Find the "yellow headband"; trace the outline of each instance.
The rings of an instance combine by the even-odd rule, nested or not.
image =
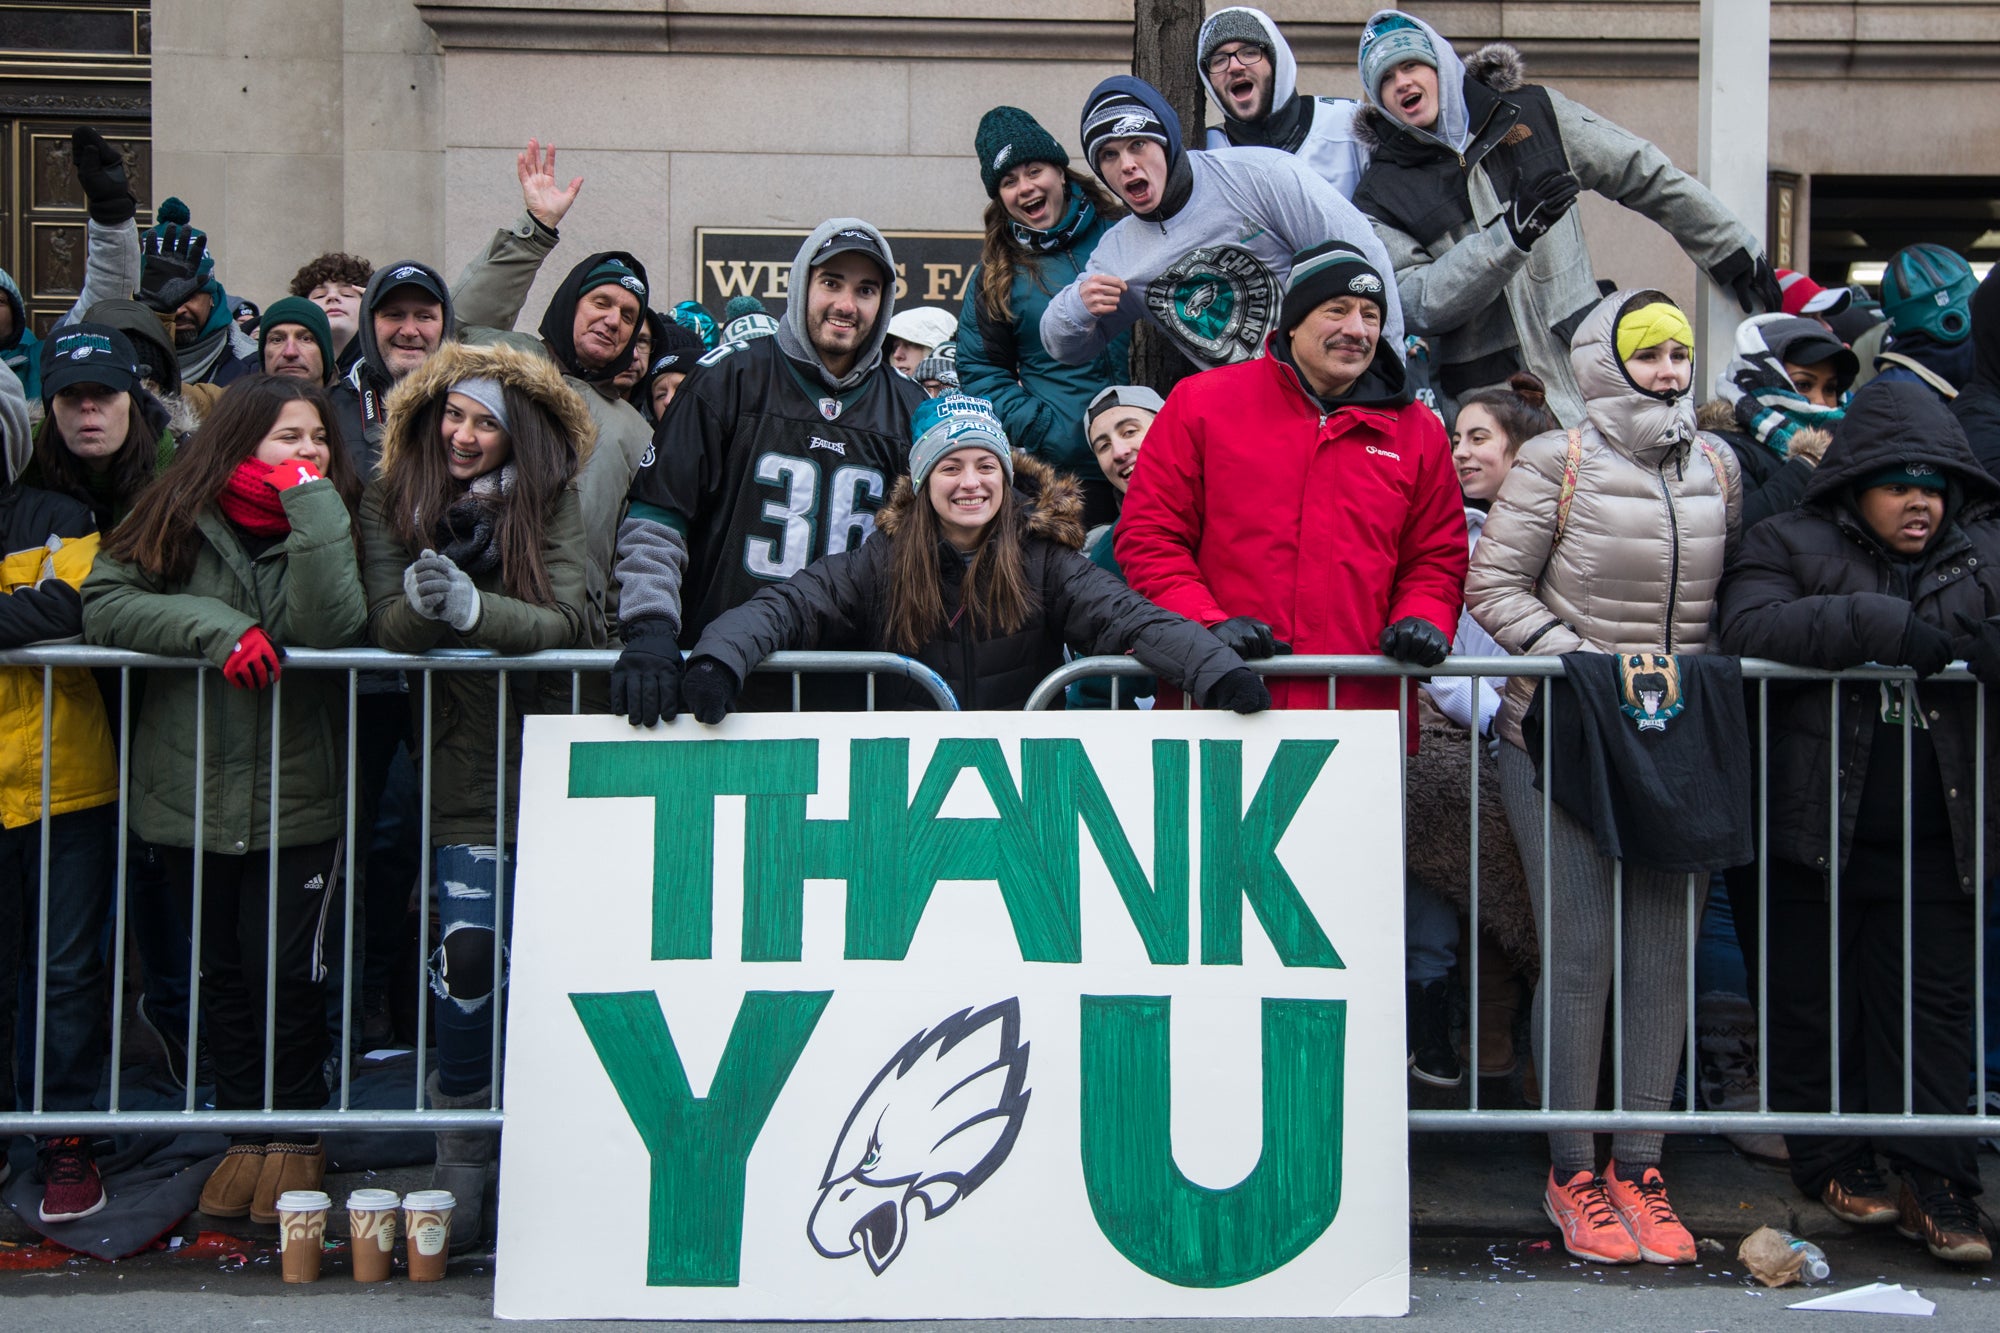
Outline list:
[[[1629,359],[1639,350],[1657,345],[1671,339],[1678,341],[1692,350],[1694,339],[1689,321],[1679,308],[1667,302],[1655,302],[1631,311],[1619,320],[1616,332],[1616,347],[1621,362]]]

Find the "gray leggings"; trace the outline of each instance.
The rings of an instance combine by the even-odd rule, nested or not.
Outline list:
[[[1613,989],[1614,862],[1598,853],[1590,829],[1557,806],[1550,808],[1550,889],[1543,885],[1543,799],[1534,786],[1534,761],[1515,744],[1502,744],[1498,758],[1502,798],[1524,864],[1539,930],[1545,931],[1548,963],[1535,996],[1531,1030],[1538,1067],[1547,1074],[1547,1105],[1553,1109],[1587,1109],[1596,1107],[1606,1013]],[[1627,863],[1623,873],[1624,1110],[1656,1111],[1668,1109],[1686,1034],[1686,975],[1690,902],[1688,875],[1650,870]],[[1582,1130],[1550,1133],[1551,1161],[1561,1176],[1596,1167],[1593,1135]],[[1621,1131],[1613,1137],[1612,1154],[1621,1166],[1658,1164],[1664,1135]],[[1707,889],[1707,876],[1697,876],[1693,908],[1697,921]],[[1552,1005],[1548,1050],[1543,1043],[1544,1005]]]

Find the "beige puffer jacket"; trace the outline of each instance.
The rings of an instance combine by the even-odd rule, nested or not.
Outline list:
[[[1619,314],[1637,297],[1664,301],[1660,294],[1627,289],[1604,299],[1580,325],[1571,352],[1571,365],[1587,399],[1576,484],[1560,543],[1555,542],[1558,505],[1570,448],[1564,431],[1549,432],[1526,442],[1494,503],[1468,573],[1465,605],[1476,621],[1512,655],[1558,655],[1578,650],[1701,653],[1706,647],[1727,550],[1740,530],[1741,484],[1733,453],[1725,444],[1696,432],[1691,393],[1668,402],[1636,389],[1616,355],[1615,330]],[[1537,682],[1533,676],[1511,676],[1496,724],[1502,739],[1524,747],[1520,724]]]

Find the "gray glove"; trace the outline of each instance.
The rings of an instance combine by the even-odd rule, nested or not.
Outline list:
[[[426,548],[406,569],[403,580],[406,598],[417,613],[425,618],[444,622],[459,633],[468,633],[478,621],[480,614],[480,595],[470,577],[447,557]]]

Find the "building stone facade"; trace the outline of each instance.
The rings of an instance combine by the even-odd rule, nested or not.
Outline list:
[[[186,199],[213,236],[227,286],[260,301],[276,296],[297,264],[326,248],[433,262],[454,273],[519,207],[513,157],[530,136],[559,145],[562,174],[586,177],[557,256],[630,248],[654,271],[657,307],[694,292],[696,227],[807,228],[829,215],[860,214],[888,230],[975,231],[985,200],[969,150],[979,116],[996,103],[1023,106],[1072,146],[1082,97],[1099,78],[1130,66],[1133,0],[621,0],[161,0],[153,15],[155,181]],[[1769,139],[1772,172],[1799,184],[1788,206],[1794,267],[1808,262],[1815,175],[1968,178],[1994,172],[2000,133],[2000,4],[1987,0],[1773,0]],[[1465,51],[1502,39],[1522,49],[1529,73],[1658,143],[1688,170],[1696,164],[1698,5],[1691,0],[1420,0],[1410,5]],[[1298,52],[1302,90],[1355,96],[1354,43],[1376,0],[1265,0]],[[1691,296],[1694,269],[1653,225],[1591,195],[1582,204],[1599,274]],[[566,265],[554,263],[528,304],[537,311]]]

